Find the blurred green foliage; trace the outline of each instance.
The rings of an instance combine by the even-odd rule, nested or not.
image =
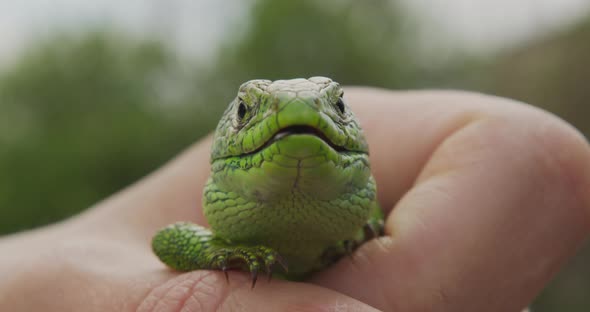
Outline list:
[[[234,95],[233,90],[243,82],[252,78],[279,79],[294,77],[328,76],[345,85],[368,85],[392,88],[415,87],[420,81],[416,71],[412,64],[417,62],[411,50],[411,23],[393,1],[388,0],[346,1],[339,0],[315,1],[310,0],[290,1],[280,1],[258,0],[252,8],[248,26],[244,31],[237,29],[221,46],[213,66],[209,68],[206,74],[199,77],[202,88],[208,99],[229,101]]]
[[[285,1],[257,0],[253,6],[247,27],[238,27],[222,44],[213,62],[202,64],[180,59],[159,41],[134,38],[111,31],[90,32],[81,36],[59,35],[35,44],[12,66],[0,74],[0,234],[26,229],[56,221],[77,213],[149,173],[184,148],[213,129],[220,114],[234,95],[237,86],[245,80],[256,78],[272,79],[324,75],[343,83],[398,88],[415,88],[430,85],[474,89],[534,103],[563,117],[589,135],[590,89],[586,86],[590,78],[590,20],[560,34],[527,44],[486,61],[461,59],[435,70],[423,69],[413,39],[413,24],[392,0],[342,1]],[[589,252],[585,251],[543,294],[536,303],[536,311],[586,311],[590,305],[585,293],[590,288]]]
[[[279,4],[275,1],[258,1],[254,7],[249,30],[240,38],[233,38],[221,49],[215,71],[239,83],[254,76],[265,77],[272,80],[287,77],[308,77],[316,75],[328,76],[344,84],[367,84],[390,87],[408,85],[407,75],[410,71],[408,64],[410,54],[405,39],[408,34],[402,33],[403,26],[401,13],[391,1],[378,0],[360,1],[291,1]]]
[[[0,174],[0,234],[32,227],[55,221],[75,213],[108,195],[124,187],[154,169],[192,141],[206,133],[214,124],[204,117],[200,126],[195,118],[189,119],[186,110],[188,99],[177,99],[177,103],[166,103],[164,79],[173,74],[177,65],[171,55],[160,43],[147,41],[136,42],[97,31],[82,38],[58,37],[39,44],[22,57],[18,64],[0,76]]]
[[[490,66],[484,68],[487,74],[483,84],[484,91],[520,100],[541,107],[558,115],[578,128],[588,137],[590,136],[590,91],[588,87],[590,80],[590,17],[578,24],[561,32],[527,43],[497,56]]]
[[[361,5],[358,1],[308,1],[279,2],[266,0],[257,2],[252,11],[251,24],[244,33],[227,38],[212,66],[182,62],[160,42],[136,39],[106,31],[92,32],[80,37],[61,35],[36,44],[10,69],[0,74],[0,189],[0,234],[30,228],[59,220],[76,213],[149,173],[186,146],[214,128],[218,117],[234,95],[238,85],[247,79],[326,75],[348,84],[362,84],[398,87],[410,85],[407,46],[404,39],[399,11],[389,0],[368,0]]]

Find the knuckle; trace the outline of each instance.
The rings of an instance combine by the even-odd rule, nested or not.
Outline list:
[[[587,142],[581,134],[574,128],[565,122],[554,117],[548,119],[544,125],[537,132],[538,140],[545,166],[543,168],[549,178],[555,179],[553,185],[567,195],[567,200],[571,201],[570,207],[581,207],[586,213],[590,213],[590,148]]]
[[[553,192],[559,193],[564,200],[564,206],[575,207],[581,207],[590,214],[590,148],[584,136],[570,124],[554,115],[528,105],[521,104],[508,100],[498,99],[500,106],[504,105],[500,111],[489,114],[489,118],[483,118],[491,125],[482,135],[491,142],[491,149],[505,159],[512,159],[522,168],[526,168],[527,177],[542,184]]]
[[[584,213],[580,217],[586,219],[590,228],[590,147],[582,134],[565,121],[550,113],[526,104],[503,98],[474,93],[455,92],[448,95],[458,103],[471,103],[458,111],[469,112],[467,122],[459,125],[437,148],[431,161],[422,173],[421,179],[453,168],[476,167],[486,174],[504,175],[504,179],[510,178],[540,197],[550,197],[558,203],[552,206],[576,210],[575,214]]]

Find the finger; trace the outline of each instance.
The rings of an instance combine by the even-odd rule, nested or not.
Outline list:
[[[296,283],[274,280],[270,283],[263,282],[256,284],[256,289],[251,289],[249,278],[244,274],[232,272],[230,276],[230,284],[226,283],[225,278],[221,272],[203,271],[197,271],[178,276],[159,286],[153,288],[139,305],[137,311],[261,311],[377,311],[377,310],[354,299],[324,288],[308,284]]]
[[[388,213],[394,205],[414,184],[418,175],[436,150],[450,135],[469,124],[485,116],[519,114],[527,114],[530,110],[526,106],[505,100],[471,93],[448,91],[393,92],[381,89],[359,88],[347,88],[347,98],[360,122],[369,143],[372,171],[378,183],[378,197],[383,208]]]
[[[145,252],[128,244],[121,244],[115,241],[97,239],[90,241],[76,237],[57,237],[48,244],[30,246],[30,242],[20,240],[20,249],[17,255],[8,254],[8,260],[0,258],[10,269],[0,268],[3,274],[0,283],[0,311],[211,311],[377,311],[356,300],[328,289],[309,284],[260,280],[254,289],[250,288],[250,278],[248,273],[229,272],[229,284],[221,271],[197,271],[181,274],[163,268],[153,257],[146,257]]]
[[[372,148],[377,184],[387,201],[393,200],[409,183],[410,187],[387,220],[387,237],[370,242],[361,247],[353,263],[344,259],[339,264],[316,277],[316,283],[339,291],[384,310],[438,310],[516,311],[525,307],[586,238],[590,228],[588,220],[589,199],[586,190],[590,188],[590,154],[583,139],[554,118],[518,105],[507,104],[497,99],[481,98],[498,105],[468,103],[478,98],[440,94],[422,95],[422,102],[409,101],[404,103],[397,97],[383,94],[372,102],[393,102],[389,107],[384,105],[380,115],[430,116],[439,118],[415,119],[416,124],[402,120],[392,127],[404,134],[373,135],[374,131],[382,131],[388,128],[376,119],[366,129]],[[408,148],[417,148],[415,162],[425,161],[420,170],[408,162],[412,153]],[[436,137],[434,129],[449,129],[444,137]],[[450,104],[452,113],[442,113],[441,105]],[[401,181],[395,179],[401,170]],[[357,101],[365,98],[358,93]],[[396,152],[401,154],[387,159]],[[412,105],[402,109],[400,105]]]

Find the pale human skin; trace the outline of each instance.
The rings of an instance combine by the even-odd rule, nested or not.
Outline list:
[[[182,274],[167,269],[150,251],[150,240],[157,228],[182,219],[206,225],[200,206],[200,194],[209,173],[210,137],[202,140],[147,178],[101,202],[81,215],[52,226],[0,239],[0,311],[376,311],[518,311],[527,306],[563,265],[580,248],[590,232],[590,149],[584,138],[569,125],[547,113],[510,100],[470,93],[443,91],[395,92],[362,88],[346,88],[346,98],[363,126],[371,149],[372,168],[378,185],[380,201],[386,212],[386,236],[366,243],[355,252],[352,261],[347,257],[306,283],[261,280],[252,291],[247,273],[230,272],[228,285],[221,271],[198,271]]]

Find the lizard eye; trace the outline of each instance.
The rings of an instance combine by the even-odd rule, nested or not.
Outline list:
[[[237,114],[239,119],[241,120],[245,117],[247,112],[247,108],[243,101],[241,99],[239,102]]]
[[[343,101],[342,97],[339,97],[338,101],[336,103],[336,107],[337,107],[341,114],[345,114],[346,111],[344,102]]]

